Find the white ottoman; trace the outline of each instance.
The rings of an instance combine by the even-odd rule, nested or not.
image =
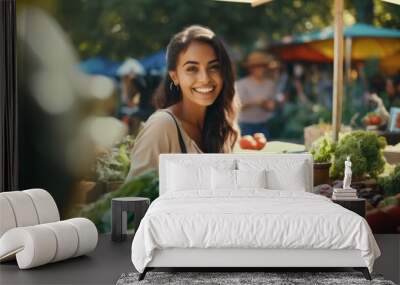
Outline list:
[[[16,258],[18,265],[20,269],[27,269],[45,264],[83,255],[95,249],[98,241],[98,233],[96,227],[90,220],[83,218],[76,218],[60,221],[59,212],[52,196],[46,191],[42,189],[31,189],[23,191],[16,191],[0,193],[0,262]]]

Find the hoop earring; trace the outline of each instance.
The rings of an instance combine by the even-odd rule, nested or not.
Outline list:
[[[179,93],[180,89],[179,85],[175,85],[172,81],[169,86],[170,91],[173,92],[174,92],[174,87]]]

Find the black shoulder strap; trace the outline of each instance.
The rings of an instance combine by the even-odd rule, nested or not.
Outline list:
[[[164,111],[172,117],[174,121],[177,128],[178,133],[178,137],[181,150],[181,153],[187,153],[187,151],[185,143],[182,136],[181,131],[175,118],[173,114],[172,114],[168,111]]]

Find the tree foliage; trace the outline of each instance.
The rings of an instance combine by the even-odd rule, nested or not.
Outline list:
[[[306,32],[328,26],[332,23],[332,1],[302,0],[276,0],[264,5],[253,8],[248,4],[223,2],[211,0],[80,0],[67,1],[57,0],[55,16],[70,36],[79,53],[82,58],[99,55],[118,60],[124,59],[128,56],[140,58],[164,48],[173,34],[179,31],[184,27],[193,24],[202,24],[210,27],[231,46],[235,47],[239,46],[246,52],[254,47],[258,43],[268,43],[288,35]],[[359,20],[365,19],[369,21],[373,12],[373,23],[378,26],[400,28],[400,6],[376,0],[347,0],[345,8]]]
[[[68,33],[82,58],[98,55],[102,55],[113,59],[123,59],[128,56],[141,57],[164,48],[173,34],[179,31],[184,27],[193,24],[202,24],[210,27],[231,46],[247,46],[249,50],[258,38],[268,42],[280,39],[284,36],[319,28],[330,24],[332,19],[330,1],[282,0],[276,1],[254,8],[247,4],[222,2],[210,0],[170,0],[166,1],[158,0],[85,0],[63,1],[59,0],[56,15],[62,26]]]

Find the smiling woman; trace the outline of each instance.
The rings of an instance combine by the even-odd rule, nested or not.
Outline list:
[[[200,26],[190,26],[174,36],[167,47],[167,72],[159,93],[155,97],[155,104],[158,110],[148,120],[142,130],[138,135],[131,156],[132,161],[127,180],[149,170],[158,168],[158,156],[162,153],[218,153],[231,152],[238,136],[236,120],[238,105],[235,95],[234,86],[234,76],[231,61],[223,44],[210,29]]]

